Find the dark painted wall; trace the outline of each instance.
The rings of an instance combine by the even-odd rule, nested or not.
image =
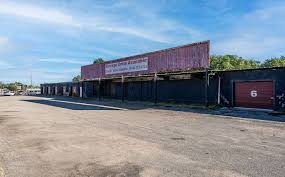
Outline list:
[[[181,102],[201,104],[205,103],[204,96],[205,98],[205,79],[197,79],[179,80],[161,80],[157,81],[157,92],[155,89],[155,85],[154,81],[140,81],[124,82],[124,99],[134,101],[154,101],[155,97],[155,90],[157,94],[157,101],[162,102]],[[101,81],[100,94],[102,98],[113,99],[122,99],[122,82],[113,82],[110,80],[104,80],[106,81]],[[83,84],[83,94],[84,98],[98,98],[99,88],[99,81],[84,81]],[[216,79],[210,79],[209,95],[209,99],[210,103],[216,103],[217,97],[217,86]],[[69,96],[72,96],[72,86],[77,88],[77,94],[73,96],[79,96],[80,83],[61,83],[60,86],[62,88],[65,86],[70,93]],[[54,89],[55,84],[44,84],[41,86],[50,86]],[[54,95],[54,92],[51,94]]]
[[[83,97],[86,98],[93,97],[93,95],[94,89],[93,91],[94,87],[94,83],[92,82],[83,82]]]
[[[221,93],[228,101],[228,102],[222,99],[221,98],[222,102],[225,106],[234,106],[234,82],[237,81],[243,81],[268,80],[272,80],[274,85],[273,88],[275,93],[274,94],[274,104],[275,102],[274,109],[277,110],[285,110],[285,103],[284,99],[285,89],[285,68],[281,68],[279,69],[272,69],[252,70],[236,71],[224,72],[220,72],[221,78]]]
[[[68,92],[68,96],[72,96],[79,97],[80,95],[79,91],[80,83],[76,83],[68,82],[66,83],[59,83],[45,84],[41,84],[41,88],[42,92],[43,95],[59,95],[59,96],[63,95],[64,92]],[[76,93],[72,93],[72,88],[75,87],[76,89]],[[52,88],[50,89],[51,93],[49,94],[48,93],[48,87]],[[57,94],[55,93],[55,89],[57,86]],[[66,87],[64,91],[63,88],[63,87]]]
[[[205,104],[204,96],[205,98],[205,83],[204,79],[191,79],[187,80],[161,80],[157,81],[157,101],[164,102],[184,102],[201,104]],[[130,82],[124,82],[124,99],[134,101],[154,101],[155,97],[155,85],[154,81],[134,81]],[[122,99],[122,86],[121,82],[113,82],[110,80],[106,81],[101,81],[101,89],[100,93],[103,98],[114,99]],[[85,98],[98,97],[99,87],[98,81],[93,82],[89,81],[84,83],[84,92]],[[216,103],[217,99],[217,83],[216,79],[210,80],[209,95],[209,99],[210,103]]]
[[[158,101],[167,102],[171,101],[180,102],[190,103],[203,104],[205,103],[205,81],[206,80],[202,79],[192,78],[194,79],[180,80],[168,80],[158,81],[158,89],[157,93]],[[209,95],[209,102],[213,104],[217,102],[217,79],[215,78],[211,78],[210,81],[208,91]]]
[[[216,72],[215,75],[210,77],[208,93],[209,99],[209,103],[216,104],[218,96],[218,75],[221,79],[221,104],[230,107],[234,106],[234,90],[233,86],[235,81],[273,80],[274,86],[274,110],[285,110],[285,103],[284,99],[285,95],[285,68],[275,69],[270,69],[250,70],[238,71]],[[170,80],[157,80],[157,102],[180,102],[196,104],[205,104],[205,79],[202,74],[198,77],[193,77],[192,79]],[[99,91],[100,91],[101,98],[120,99],[122,98],[122,86],[121,82],[114,82],[110,80],[102,80],[101,85],[99,89],[99,81],[87,81],[83,82],[83,92],[84,98],[98,98]],[[150,101],[154,101],[155,97],[155,85],[154,81],[130,81],[124,83],[124,96],[125,100]],[[71,87],[77,87],[77,93],[75,96],[79,96],[79,90],[81,83],[60,83],[56,85],[60,88],[66,86],[71,93]],[[40,86],[51,86],[52,88],[56,84],[43,84]],[[45,90],[47,94],[47,88]],[[58,95],[62,95],[59,92]]]

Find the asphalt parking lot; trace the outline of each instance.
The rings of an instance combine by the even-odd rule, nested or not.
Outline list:
[[[240,119],[230,111],[222,112],[200,111],[188,109],[153,106],[127,103],[123,104],[106,102],[100,103],[93,101],[82,102],[74,99],[57,99],[38,97],[13,96],[15,97],[0,97],[0,177],[49,177],[53,176],[72,177],[136,177],[140,176],[151,177],[159,176],[164,177],[207,176],[232,176],[236,177],[253,176],[284,177],[285,171],[285,122],[259,121],[252,120],[256,118],[266,119],[267,115],[263,113],[244,113],[240,116],[253,119]],[[284,117],[278,117],[277,120],[285,120]]]

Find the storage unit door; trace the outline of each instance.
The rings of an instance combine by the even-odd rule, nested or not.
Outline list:
[[[235,82],[235,106],[240,107],[257,108],[272,109],[273,105],[273,82],[271,81],[253,81],[251,82]]]

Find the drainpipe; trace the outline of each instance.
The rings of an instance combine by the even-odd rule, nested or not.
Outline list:
[[[221,79],[219,75],[218,80],[218,98],[217,102],[218,100],[218,105],[220,105],[220,93]]]
[[[208,91],[209,81],[208,68],[206,68],[205,75],[205,106],[208,107],[209,106],[208,95]]]
[[[80,97],[83,98],[83,81],[81,81],[80,84]]]
[[[98,85],[98,100],[101,101],[101,78],[99,78]]]
[[[122,92],[122,96],[121,101],[124,102],[124,91],[125,93],[124,84],[124,76],[121,76],[121,80]]]
[[[143,80],[141,78],[140,85],[140,101],[143,101],[143,90],[142,92],[143,86]]]
[[[82,83],[82,99],[84,99],[86,95],[86,88],[83,80]]]
[[[157,104],[157,76],[158,78],[157,73],[155,73],[154,80],[154,103]]]

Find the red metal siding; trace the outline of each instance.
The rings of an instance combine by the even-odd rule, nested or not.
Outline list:
[[[235,106],[240,107],[259,108],[272,109],[273,105],[272,96],[273,98],[273,82],[271,81],[258,81],[254,82],[236,82],[235,85]]]
[[[108,61],[103,64],[94,64],[81,67],[81,74],[83,79],[87,79],[102,78],[112,76],[130,75],[134,75],[152,73],[161,72],[190,69],[197,68],[207,68],[209,63],[209,40],[204,42],[196,43],[179,47],[167,49],[159,51],[128,57],[116,60]],[[148,57],[148,70],[144,71],[131,72],[127,73],[113,74],[105,74],[105,64],[116,63],[116,62],[127,61],[133,59],[143,58],[144,57]]]

